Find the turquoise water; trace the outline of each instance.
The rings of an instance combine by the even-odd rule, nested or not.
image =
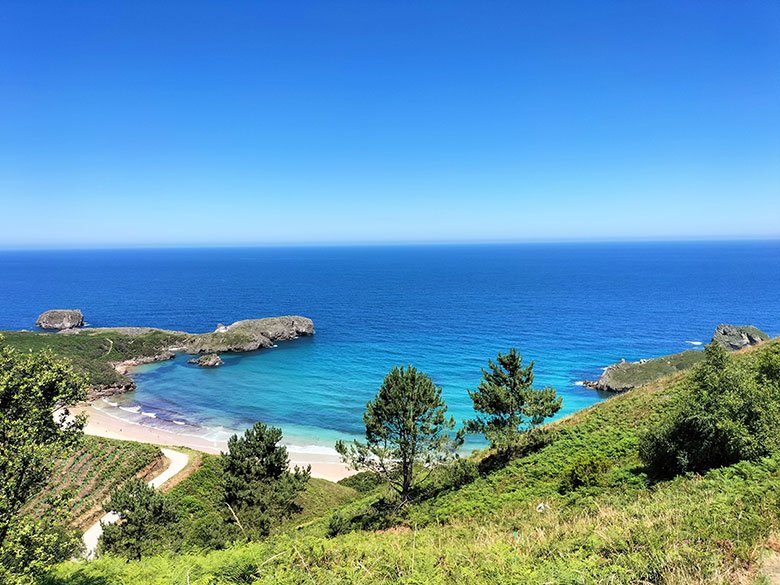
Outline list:
[[[634,360],[698,347],[709,340],[717,323],[753,324],[776,336],[780,329],[780,242],[703,243],[297,248],[0,252],[1,328],[30,328],[41,310],[58,307],[80,307],[91,325],[144,325],[201,332],[238,319],[297,313],[313,318],[317,334],[252,354],[226,355],[223,368],[203,369],[186,364],[186,357],[142,367],[134,374],[139,390],[101,404],[114,415],[219,440],[260,420],[283,427],[287,441],[300,450],[328,451],[337,438],[361,434],[364,404],[375,394],[385,373],[394,365],[412,363],[430,374],[442,388],[451,412],[460,420],[472,414],[466,389],[476,387],[487,359],[514,346],[536,363],[537,384],[554,386],[564,398],[563,416],[605,398],[576,382],[598,377],[605,366],[620,359]]]

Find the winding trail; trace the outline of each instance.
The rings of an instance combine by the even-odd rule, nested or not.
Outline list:
[[[189,457],[187,454],[167,448],[161,448],[162,453],[170,462],[167,468],[161,473],[148,482],[149,486],[155,489],[159,489],[162,485],[185,469],[189,461]],[[96,557],[98,541],[103,531],[102,524],[110,524],[115,522],[119,519],[119,515],[114,513],[107,513],[96,523],[89,528],[83,535],[82,540],[86,549],[85,558],[92,559]]]

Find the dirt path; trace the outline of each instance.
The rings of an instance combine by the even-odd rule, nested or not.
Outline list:
[[[163,454],[170,462],[167,468],[161,473],[148,482],[149,486],[155,489],[158,489],[169,480],[184,470],[188,463],[189,459],[187,454],[167,448],[161,448]],[[98,541],[103,531],[102,524],[108,524],[116,522],[119,518],[118,514],[111,513],[107,513],[96,523],[89,528],[84,534],[82,539],[86,549],[85,558],[92,559],[96,557],[97,547]]]

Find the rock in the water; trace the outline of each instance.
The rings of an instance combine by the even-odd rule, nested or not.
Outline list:
[[[188,360],[188,363],[197,365],[201,367],[212,368],[221,366],[225,362],[216,354],[204,354],[202,356]]]
[[[40,315],[36,321],[36,325],[42,329],[63,330],[75,328],[84,326],[84,319],[81,310],[48,310]]]
[[[717,342],[724,346],[728,351],[734,351],[758,344],[769,339],[768,335],[753,326],[736,326],[725,324],[720,324],[716,329],[712,341]]]

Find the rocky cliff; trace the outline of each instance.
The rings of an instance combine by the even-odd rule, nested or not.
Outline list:
[[[183,350],[186,353],[202,353],[243,352],[272,347],[276,341],[284,341],[315,334],[312,320],[301,316],[285,316],[251,320],[244,320],[236,322],[228,326],[220,326],[212,333],[193,335],[185,342]]]
[[[725,324],[720,324],[716,329],[712,339],[713,342],[717,342],[724,346],[728,351],[734,351],[758,344],[769,339],[768,335],[753,326],[737,326]]]
[[[188,360],[188,363],[191,364],[206,368],[214,368],[223,365],[223,360],[216,354],[204,354],[198,357]]]

